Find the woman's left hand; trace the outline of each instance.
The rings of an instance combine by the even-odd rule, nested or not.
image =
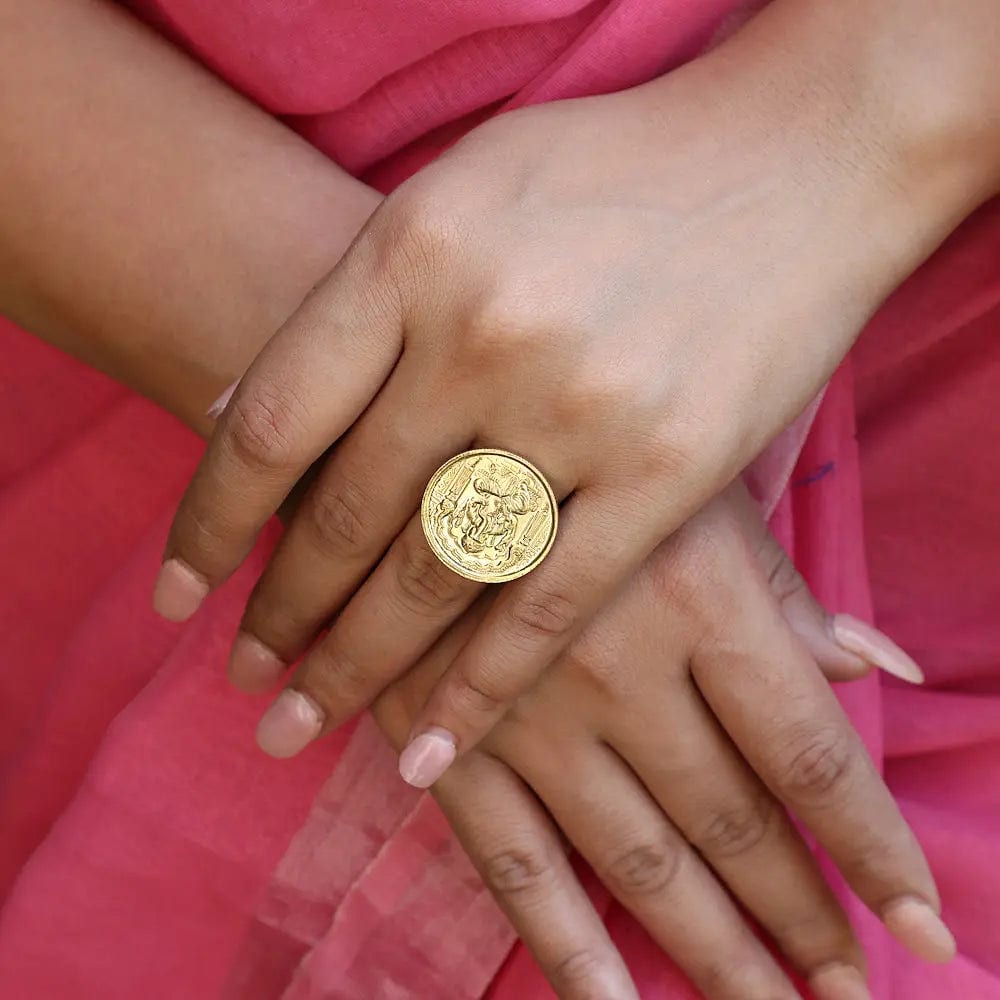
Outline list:
[[[433,792],[476,865],[563,1000],[635,1000],[627,972],[561,850],[555,823],[611,890],[700,988],[707,1000],[794,1000],[799,994],[755,935],[729,892],[759,923],[820,1000],[867,997],[864,959],[849,922],[783,807],[797,813],[863,901],[919,956],[940,960],[950,958],[954,944],[938,918],[939,899],[923,854],[817,665],[831,678],[858,677],[868,665],[833,640],[840,630],[811,595],[738,483],[657,548],[624,589],[482,742],[434,785]],[[400,746],[430,691],[486,612],[486,594],[409,673],[387,689],[373,709],[382,729]],[[897,669],[907,659],[896,649],[892,655]]]
[[[773,52],[764,75],[756,22],[733,42],[667,77],[632,91],[511,112],[480,127],[387,199],[345,257],[260,354],[233,396],[175,518],[157,591],[158,605],[183,616],[236,567],[295,482],[335,443],[249,603],[233,654],[231,674],[244,687],[272,684],[336,614],[331,632],[313,648],[261,725],[260,744],[277,756],[295,753],[317,734],[365,707],[431,645],[482,589],[439,565],[423,540],[417,508],[427,479],[445,459],[472,446],[498,447],[523,455],[544,470],[562,501],[560,533],[547,560],[524,579],[506,585],[415,723],[414,738],[444,731],[460,753],[475,745],[655,548],[718,491],[803,409],[835,368],[866,319],[920,251],[885,141],[871,157],[862,115],[818,82],[818,69]]]

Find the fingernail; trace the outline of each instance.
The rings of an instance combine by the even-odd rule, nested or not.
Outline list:
[[[884,908],[882,916],[886,928],[900,943],[918,957],[930,962],[945,962],[954,958],[957,948],[953,935],[942,919],[925,901],[914,897],[908,897],[895,901]]]
[[[288,758],[296,755],[320,734],[323,723],[323,714],[315,703],[302,693],[290,688],[285,688],[263,715],[257,727],[256,738],[260,749],[274,758]]]
[[[838,614],[833,617],[832,627],[835,640],[842,648],[863,658],[887,673],[910,683],[920,684],[924,682],[924,675],[915,661],[881,631],[850,614]]]
[[[852,966],[844,964],[835,964],[826,967],[813,974],[809,981],[809,985],[816,1000],[872,1000],[872,996],[867,986],[865,979],[859,970]]]
[[[239,384],[240,378],[230,384],[226,389],[211,405],[206,412],[206,416],[214,420],[219,418],[225,409],[236,390]]]
[[[433,728],[417,736],[405,747],[400,756],[398,765],[400,774],[404,781],[417,788],[427,788],[441,777],[454,760],[457,752],[455,739],[448,731],[438,727]]]
[[[173,622],[183,622],[192,616],[198,609],[210,590],[206,580],[183,562],[177,559],[169,559],[161,566],[154,585],[152,600],[153,610],[162,617]]]
[[[231,682],[241,690],[250,693],[257,693],[269,690],[277,684],[288,665],[272,650],[258,639],[246,632],[240,631],[237,635],[230,654],[228,672]]]

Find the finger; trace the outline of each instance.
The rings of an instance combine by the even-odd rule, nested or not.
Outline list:
[[[556,829],[532,793],[506,765],[488,755],[474,754],[464,760],[435,787],[434,794],[478,871],[557,993],[563,1000],[638,1000],[638,994],[622,960],[571,867]]]
[[[935,884],[919,845],[828,684],[798,639],[784,626],[777,607],[766,590],[752,588],[745,594],[744,613],[731,627],[739,630],[740,643],[725,634],[699,651],[692,660],[692,671],[700,690],[742,754],[776,796],[790,808],[817,837],[855,891],[907,948],[929,960],[946,960],[954,954],[954,941],[939,916],[940,904]]]
[[[174,517],[153,598],[155,610],[171,620],[184,620],[194,612],[210,588],[222,581],[245,557],[263,524],[273,514],[298,478],[358,417],[387,378],[401,350],[401,314],[365,262],[365,240],[361,241],[275,335],[245,374],[220,419],[210,443]]]
[[[468,750],[484,736],[615,591],[656,544],[654,528],[621,515],[624,498],[592,488],[576,491],[560,512],[560,536],[547,560],[523,579],[505,586],[483,623],[435,688],[414,725],[414,738],[400,757],[400,770],[403,777],[422,788],[434,783],[440,772],[428,765],[416,772],[411,765],[414,759],[435,760],[447,766],[445,754],[428,755],[424,752],[436,743],[450,743],[458,753]]]
[[[413,517],[373,572],[343,610],[327,634],[306,656],[287,687],[263,717],[256,733],[260,747],[273,756],[288,757],[300,752],[309,742],[366,707],[391,682],[412,666],[483,590],[481,585],[457,575],[436,558],[425,539],[419,515]],[[435,776],[454,756],[454,742],[446,735],[432,730],[404,762],[404,778],[418,784],[427,768]],[[569,487],[557,477],[557,495],[565,495]]]
[[[468,413],[461,406],[437,407],[423,396],[415,362],[405,354],[376,399],[338,445],[300,505],[249,600],[230,658],[230,677],[237,686],[250,690],[270,689],[288,665],[299,656],[369,574],[418,507],[428,479],[445,460],[468,446],[470,437]],[[426,588],[449,572],[443,566],[437,575],[422,554],[412,556],[402,569],[401,584],[416,604],[433,597]]]
[[[759,505],[752,497],[743,482],[738,479],[726,491],[732,509],[750,544],[787,623],[805,645],[829,681],[850,681],[865,676],[873,666],[910,683],[922,683],[924,678],[919,666],[886,635],[850,615],[829,613],[815,598],[805,580],[766,524]]]
[[[827,980],[836,966],[849,977],[852,970],[863,978],[866,964],[847,917],[820,871],[814,857],[780,805],[738,755],[689,680],[625,706],[625,714],[606,734],[614,749],[626,760],[664,811],[724,883],[768,931],[780,949],[809,980]]]
[[[317,643],[301,663],[287,687],[262,717],[257,732],[258,745],[266,752],[275,757],[292,757],[323,732],[335,727],[372,702],[385,687],[419,659],[454,620],[472,603],[484,586],[455,574],[439,561],[427,545],[418,515],[411,520],[374,572],[340,614],[327,635]],[[465,637],[482,614],[481,610],[475,619],[461,625]]]
[[[635,775],[611,750],[597,743],[576,741],[558,746],[533,747],[529,736],[516,731],[501,741],[503,755],[536,791],[558,824],[616,898],[627,907],[710,1000],[793,1000],[799,995],[749,927],[721,886],[637,781]]]
[[[758,555],[771,590],[780,605],[785,620],[811,654],[829,681],[849,681],[865,676],[873,666],[909,683],[923,683],[924,677],[918,665],[899,647],[883,633],[853,616],[845,614],[831,614],[816,600],[806,582],[772,534],[766,530]]]

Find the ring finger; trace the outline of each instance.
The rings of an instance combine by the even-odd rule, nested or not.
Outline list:
[[[262,718],[258,731],[258,741],[263,750],[278,758],[292,756],[324,731],[336,726],[371,703],[386,686],[411,666],[472,602],[484,586],[450,571],[432,552],[423,534],[420,517],[414,515],[369,577],[344,608],[326,636],[310,650],[287,687]],[[406,779],[423,787],[429,783],[419,765],[428,766],[442,754],[453,754],[454,744],[431,733],[400,763]],[[569,492],[567,485],[557,486],[557,497]],[[417,761],[412,772],[408,762]]]
[[[525,778],[548,807],[554,819],[620,902],[627,907],[710,1000],[797,1000],[799,994],[755,935],[717,880],[645,790],[629,767],[606,745],[588,741],[532,752],[527,738],[499,739],[500,755]]]
[[[835,975],[846,982],[854,981],[856,994],[864,997],[864,960],[846,916],[821,873],[814,858],[782,808],[747,765],[742,761],[690,682],[671,686],[664,696],[628,706],[628,714],[608,737],[612,745],[631,765],[646,788],[710,867],[769,932],[781,950],[813,983],[819,996]]]

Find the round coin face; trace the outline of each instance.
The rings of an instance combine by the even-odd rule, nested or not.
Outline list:
[[[459,454],[442,465],[430,479],[422,500],[421,517],[424,534],[434,554],[454,572],[474,581],[496,583],[513,580],[531,571],[545,558],[554,541],[558,519],[558,508],[552,489],[538,470],[526,460],[508,452],[490,449],[479,449]]]

